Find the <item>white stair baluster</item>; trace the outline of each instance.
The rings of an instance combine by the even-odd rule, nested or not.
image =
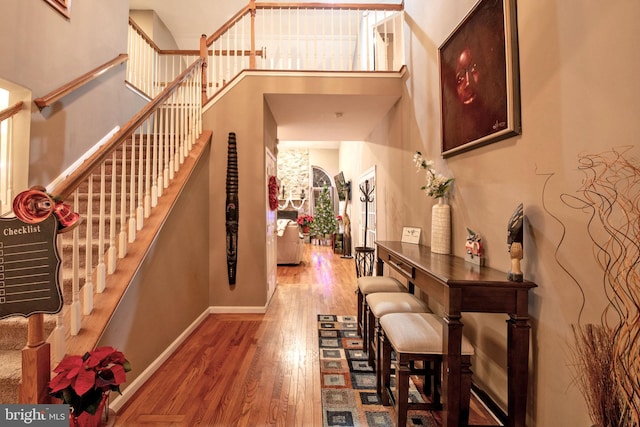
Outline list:
[[[125,258],[128,251],[127,238],[127,222],[126,217],[127,195],[126,189],[127,153],[127,143],[126,141],[122,143],[120,183],[120,230],[118,242],[118,257],[121,259]]]
[[[151,209],[151,152],[153,136],[151,130],[151,122],[155,116],[152,115],[147,121],[147,135],[145,151],[146,152],[145,157],[144,178],[144,209],[143,213],[145,218],[149,217]]]
[[[116,271],[117,258],[116,235],[116,217],[117,195],[117,188],[116,184],[117,176],[117,160],[115,151],[114,151],[111,158],[112,169],[111,174],[111,188],[109,220],[110,224],[109,233],[109,245],[107,263],[107,270],[108,274],[112,274]]]
[[[99,230],[98,247],[98,264],[96,268],[96,292],[101,294],[104,290],[106,285],[106,265],[104,260],[105,244],[105,214],[106,182],[106,166],[104,161],[101,166],[100,184],[99,220],[98,226]]]
[[[85,282],[83,288],[83,315],[89,315],[93,310],[93,299],[94,295],[93,280],[93,197],[93,174],[88,177],[87,189],[87,199],[85,247]]]
[[[79,227],[75,227],[72,231],[72,300],[70,307],[70,331],[71,335],[77,335],[79,332],[81,327],[82,309],[80,302],[79,269]],[[77,188],[74,193],[74,206],[79,206],[78,191]]]
[[[135,189],[136,173],[135,163],[136,157],[136,134],[135,131],[132,135],[131,158],[130,163],[129,161],[131,171],[129,179],[129,225],[128,242],[131,243],[135,242],[137,229],[136,220],[136,193]]]
[[[137,231],[142,230],[144,218],[144,173],[144,154],[145,134],[143,128],[144,124],[139,127],[140,133],[140,140],[137,163],[138,162],[137,191],[136,227]]]

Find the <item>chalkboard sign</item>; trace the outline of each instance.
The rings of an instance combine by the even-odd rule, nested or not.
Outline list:
[[[60,259],[57,251],[56,238],[58,225],[55,216],[51,215],[43,221],[36,224],[28,224],[16,218],[0,218],[0,319],[11,316],[20,315],[26,317],[36,313],[44,313],[51,314],[58,313],[62,308],[63,302],[58,280],[58,273],[60,265]]]

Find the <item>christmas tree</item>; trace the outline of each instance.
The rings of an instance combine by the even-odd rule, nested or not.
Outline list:
[[[314,220],[311,226],[311,235],[324,235],[336,233],[338,229],[337,219],[333,210],[328,187],[324,186],[316,203],[316,209],[314,213]]]

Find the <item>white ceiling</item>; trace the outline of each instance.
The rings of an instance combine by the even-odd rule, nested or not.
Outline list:
[[[397,97],[382,96],[292,95],[270,94],[266,98],[278,125],[278,136],[280,141],[314,141],[314,146],[332,147],[336,144],[327,141],[340,141],[363,140],[397,100]],[[154,10],[172,34],[180,49],[198,49],[201,34],[210,35],[250,2],[247,0],[152,0],[130,0],[130,10]],[[352,0],[347,3],[371,3],[371,0]],[[375,3],[399,3],[399,0],[383,0]],[[315,0],[300,0],[304,2],[312,2]]]
[[[290,95],[270,94],[265,97],[278,125],[278,138],[283,141],[363,141],[399,98],[396,96],[350,95]]]

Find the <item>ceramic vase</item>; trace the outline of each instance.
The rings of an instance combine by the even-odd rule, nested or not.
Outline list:
[[[450,205],[446,202],[444,198],[438,198],[438,203],[432,207],[431,238],[431,252],[439,254],[450,254],[451,250],[451,218]]]

